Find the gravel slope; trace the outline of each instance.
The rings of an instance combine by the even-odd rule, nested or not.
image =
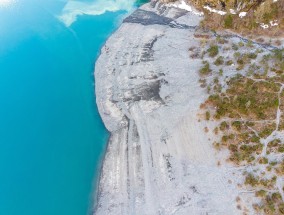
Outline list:
[[[178,8],[170,8],[155,2],[143,6],[126,19],[118,31],[113,34],[106,43],[98,60],[95,68],[97,102],[101,116],[111,135],[102,170],[99,188],[98,201],[94,214],[101,215],[167,215],[230,214],[240,214],[236,207],[236,198],[239,192],[236,185],[240,178],[237,171],[226,166],[218,167],[212,146],[213,134],[204,132],[204,127],[210,125],[199,122],[198,113],[200,104],[207,98],[206,90],[200,88],[198,71],[201,65],[201,59],[190,59],[188,49],[192,46],[199,46],[193,35],[202,17]]]

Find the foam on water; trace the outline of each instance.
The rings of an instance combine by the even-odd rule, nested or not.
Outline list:
[[[107,11],[115,12],[121,10],[129,11],[133,9],[134,2],[133,1],[125,0],[115,0],[117,1],[109,0],[98,0],[96,1],[89,2],[75,1],[69,1],[65,6],[62,13],[59,17],[59,18],[66,26],[70,26],[76,20],[79,15],[99,15],[103,14]]]

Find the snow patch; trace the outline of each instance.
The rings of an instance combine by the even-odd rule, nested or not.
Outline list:
[[[273,26],[277,26],[278,25],[278,21],[276,20],[272,21],[270,21],[270,25]]]
[[[240,12],[239,15],[240,18],[242,18],[246,16],[247,14],[247,12]]]
[[[273,20],[275,21],[270,21],[269,24],[261,23],[260,22],[260,27],[263,27],[261,28],[266,29],[270,27],[276,26],[278,26],[278,20]],[[270,23],[270,26],[269,25]]]
[[[265,29],[269,28],[269,25],[268,24],[260,23],[260,28],[261,26],[264,30]]]
[[[181,9],[194,13],[196,15],[197,15],[201,16],[205,14],[203,12],[199,12],[195,10],[193,10],[191,6],[187,4],[184,0],[183,0],[173,3],[166,4],[168,5],[166,6],[173,7]]]
[[[234,9],[230,9],[230,13],[232,14],[236,14],[236,11]]]
[[[228,13],[220,10],[217,10],[212,8],[207,5],[208,6],[204,6],[203,8],[209,10],[211,12],[216,13],[220,15],[225,15]]]

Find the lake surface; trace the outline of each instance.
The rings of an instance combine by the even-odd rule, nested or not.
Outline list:
[[[125,15],[138,6],[136,1],[126,0],[69,1],[58,0],[0,0],[0,150],[0,215],[86,215],[92,207],[92,198],[99,175],[99,169],[106,146],[108,134],[100,119],[95,103],[93,70],[95,61],[104,42],[119,25]]]

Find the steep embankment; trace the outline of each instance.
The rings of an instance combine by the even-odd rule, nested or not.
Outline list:
[[[111,135],[102,170],[99,188],[98,201],[95,214],[100,215],[154,215],[161,214],[165,215],[176,214],[182,215],[195,214],[241,214],[236,201],[239,191],[236,185],[243,180],[242,171],[238,168],[233,168],[226,165],[219,167],[212,144],[214,133],[206,131],[216,126],[215,122],[207,122],[199,118],[199,107],[207,98],[207,91],[200,86],[198,71],[202,64],[202,58],[191,58],[189,50],[192,46],[199,47],[199,40],[197,36],[199,30],[198,25],[202,18],[196,13],[173,7],[168,7],[154,1],[143,6],[126,19],[118,31],[113,34],[106,43],[96,64],[96,91],[98,107],[103,120]]]

